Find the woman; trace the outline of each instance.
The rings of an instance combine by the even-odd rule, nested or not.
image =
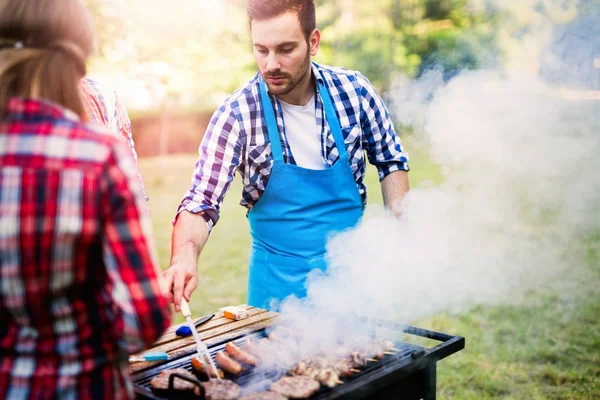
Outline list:
[[[93,34],[89,16],[79,0],[0,0],[0,399],[120,399],[133,397],[128,374],[128,353],[139,351],[156,340],[169,325],[170,313],[158,281],[158,270],[150,246],[144,200],[134,161],[122,138],[99,126],[87,124],[79,84],[86,71],[86,61],[93,48]]]

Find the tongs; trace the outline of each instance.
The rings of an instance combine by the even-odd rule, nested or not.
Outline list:
[[[217,369],[211,357],[207,347],[201,340],[196,329],[195,328],[194,323],[191,317],[191,312],[188,304],[186,300],[182,298],[181,303],[181,313],[185,318],[191,330],[195,340],[198,354],[200,361],[205,367],[207,372],[211,366],[215,375],[219,380],[220,378]],[[210,366],[206,365],[206,360],[209,360]],[[208,374],[210,380],[210,374]]]

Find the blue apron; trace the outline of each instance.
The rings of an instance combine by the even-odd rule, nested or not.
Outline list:
[[[317,80],[328,123],[333,135],[340,157],[334,165],[322,170],[308,169],[284,162],[280,137],[272,105],[264,82],[261,78],[260,95],[267,126],[274,162],[266,190],[248,214],[252,239],[252,250],[249,264],[248,305],[269,309],[277,309],[280,301],[292,294],[300,298],[307,296],[305,282],[309,272],[314,269],[324,271],[327,267],[325,256],[327,239],[333,234],[354,226],[362,216],[363,206],[349,161],[340,125],[326,86]]]

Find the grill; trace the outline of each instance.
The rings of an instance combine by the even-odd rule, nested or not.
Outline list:
[[[393,340],[395,344],[395,351],[376,362],[370,362],[351,377],[342,379],[343,383],[333,388],[322,386],[310,399],[419,399],[432,400],[436,398],[436,370],[438,361],[465,348],[465,337],[455,336],[415,327],[386,321],[368,319],[369,325],[390,330],[398,335],[402,334],[402,340]],[[150,380],[165,369],[182,368],[192,372],[191,359],[195,354],[195,350],[179,357],[135,373],[133,377],[137,399],[163,400],[170,397],[162,397],[151,391]],[[276,369],[267,371],[257,368],[243,370],[241,374],[235,377],[228,377],[242,388],[242,395],[260,391],[268,390],[270,384],[286,374],[288,370]],[[264,329],[210,345],[209,350],[213,358],[216,353],[224,348],[227,342],[232,341],[239,345],[249,338],[259,339],[267,336],[267,330]],[[408,343],[410,338],[424,341],[425,338],[439,343],[433,347],[425,347],[419,344]]]

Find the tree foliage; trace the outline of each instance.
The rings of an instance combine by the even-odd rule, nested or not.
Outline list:
[[[210,1],[188,0],[84,0],[95,16],[98,35],[98,55],[93,64],[93,70],[147,80],[162,87],[164,96],[176,104],[192,104],[196,107],[212,108],[219,99],[236,88],[256,72],[245,10],[247,0],[226,0]],[[322,33],[322,46],[315,61],[361,71],[384,94],[394,75],[399,72],[414,78],[430,68],[441,68],[448,79],[460,70],[496,64],[501,56],[498,44],[498,22],[506,9],[501,1],[475,0],[316,0],[318,26]],[[527,27],[527,18],[516,17],[506,37],[514,37]],[[540,0],[549,14],[563,16],[568,12],[548,5],[552,0]],[[582,0],[583,5],[591,2]]]

